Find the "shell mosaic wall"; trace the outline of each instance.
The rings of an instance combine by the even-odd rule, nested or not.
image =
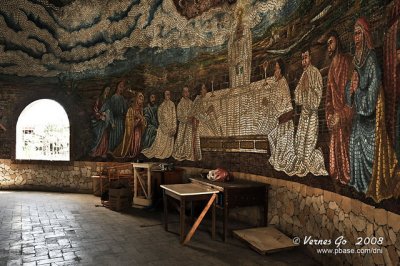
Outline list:
[[[32,75],[37,76],[52,77],[66,72],[77,73],[88,71],[102,71],[114,63],[126,60],[136,63],[146,62],[146,58],[134,59],[135,55],[140,55],[145,49],[154,49],[155,55],[166,49],[174,49],[183,50],[187,58],[191,56],[191,48],[198,47],[200,51],[205,47],[215,47],[216,51],[225,43],[230,32],[234,10],[231,6],[232,1],[205,1],[196,8],[192,1],[153,0],[147,1],[130,0],[114,1],[62,1],[63,5],[55,5],[52,1],[42,0],[19,0],[17,1],[5,1],[1,6],[0,28],[1,32],[1,73],[22,76]],[[262,1],[253,4],[248,18],[254,28],[263,20],[280,16],[282,6],[290,10],[300,1]],[[194,18],[188,20],[182,13]],[[151,63],[156,60],[148,59]]]
[[[0,85],[5,84],[7,93],[0,93],[4,121],[0,121],[0,140],[12,141],[15,122],[24,105],[9,111],[11,103],[5,99],[11,94],[16,102],[29,103],[33,93],[23,94],[30,85],[23,82],[34,79],[40,96],[40,84],[64,105],[72,121],[74,159],[98,161],[166,160],[185,166],[201,166],[216,158],[213,167],[222,166],[238,172],[248,164],[254,173],[280,177],[301,182],[324,184],[373,204],[390,201],[389,205],[395,204],[400,194],[400,175],[398,164],[400,152],[398,91],[400,74],[399,0],[334,0],[259,0],[249,1],[219,0],[196,1],[186,0],[124,0],[120,1],[48,0],[16,0],[2,3],[0,9]],[[230,157],[246,153],[246,158],[234,165],[229,165]],[[2,156],[13,157],[11,147]]]

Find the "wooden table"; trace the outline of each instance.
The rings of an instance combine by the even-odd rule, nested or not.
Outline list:
[[[163,188],[164,212],[164,227],[167,232],[168,230],[168,215],[167,196],[168,196],[177,200],[180,202],[180,206],[179,210],[180,214],[180,241],[183,245],[189,242],[195,231],[199,225],[209,209],[212,205],[212,239],[215,239],[215,204],[216,196],[219,191],[199,184],[191,183],[183,184],[161,185],[161,188]],[[197,201],[200,200],[208,200],[207,204],[194,224],[185,237],[185,207],[187,201]]]
[[[215,189],[221,192],[217,202],[216,207],[223,211],[223,240],[226,241],[226,237],[228,233],[228,224],[229,210],[236,207],[257,206],[262,206],[263,210],[264,226],[266,226],[268,221],[268,191],[269,185],[262,183],[243,180],[236,180],[228,182],[216,182],[208,180],[209,179],[198,177],[200,178],[189,178],[190,181],[194,183],[203,185]]]

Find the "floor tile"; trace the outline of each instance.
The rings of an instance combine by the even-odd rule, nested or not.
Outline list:
[[[246,245],[234,238],[228,238],[227,242],[223,242],[220,238],[214,241],[210,238],[208,219],[202,223],[190,242],[185,246],[180,245],[177,233],[179,230],[178,215],[172,213],[170,217],[169,232],[164,231],[162,220],[163,214],[161,210],[150,210],[131,209],[126,213],[120,213],[112,211],[101,206],[99,198],[92,195],[81,194],[33,192],[23,192],[19,191],[3,193],[0,190],[0,265],[144,265],[231,265],[292,265],[294,261],[298,265],[319,265],[300,249],[282,252],[268,256],[262,256],[252,250]]]

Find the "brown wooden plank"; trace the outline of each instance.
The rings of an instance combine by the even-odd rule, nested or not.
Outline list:
[[[184,244],[188,243],[196,230],[200,224],[207,212],[213,203],[214,203],[216,196],[215,192],[211,197],[207,204],[194,224],[187,235],[183,243]],[[213,221],[213,227],[215,226],[215,223]],[[216,228],[212,228],[212,230],[216,230],[214,229]],[[213,238],[214,236],[215,232],[214,234],[213,232]]]
[[[255,250],[259,253],[264,255],[270,253],[277,252],[283,250],[290,249],[296,246],[293,242],[291,238],[288,237],[274,227],[257,227],[259,228],[254,228],[234,231],[234,236],[246,242]]]

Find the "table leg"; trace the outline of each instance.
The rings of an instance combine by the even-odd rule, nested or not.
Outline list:
[[[194,214],[193,201],[191,201],[191,215],[190,213],[191,217],[190,215],[191,222],[193,225],[194,219]]]
[[[163,197],[164,213],[164,225],[165,231],[168,231],[168,211],[167,200],[167,196],[165,192],[165,190],[163,190]]]
[[[151,199],[150,200],[153,198],[152,193],[151,178],[151,170],[149,167],[147,170],[147,199]]]
[[[185,236],[185,199],[182,198],[180,201],[180,242],[183,243]]]
[[[216,198],[215,198],[212,205],[212,239],[215,240],[216,228]]]
[[[228,210],[229,206],[228,205],[228,195],[226,192],[224,195],[223,218],[223,240],[225,243],[228,231],[228,214],[229,216]]]
[[[268,187],[267,185],[265,192],[264,210],[264,226],[268,226]]]

